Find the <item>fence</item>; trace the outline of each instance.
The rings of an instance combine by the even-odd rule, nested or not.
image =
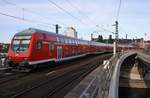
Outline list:
[[[104,61],[103,65],[99,66],[99,72],[91,81],[87,87],[80,96],[79,98],[107,98],[109,93],[109,89],[111,78],[113,71],[114,66],[120,54],[116,55],[118,56],[113,57],[109,60]]]

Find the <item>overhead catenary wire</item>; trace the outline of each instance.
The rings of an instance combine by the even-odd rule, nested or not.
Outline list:
[[[50,20],[50,18],[42,15],[36,12],[29,9],[28,8],[25,8],[17,5],[17,4],[11,2],[6,0],[0,0],[3,1],[4,3],[14,6],[23,10],[23,14],[24,14],[24,12],[28,12],[44,19]],[[65,24],[60,22],[57,22],[58,25],[58,23],[61,24],[61,26]],[[51,24],[52,26],[55,26],[55,24]],[[24,15],[23,15],[24,16]]]
[[[73,15],[65,9],[60,6],[53,1],[52,0],[48,0],[49,2],[61,10],[67,14],[81,23],[85,25],[88,25],[83,22],[81,21],[83,20],[81,20],[77,17]],[[111,31],[104,28],[98,27],[105,31],[110,32],[111,32]],[[88,27],[90,27],[89,24]]]
[[[50,27],[52,25],[50,24],[37,21],[24,18],[16,16],[15,16],[1,12],[0,11],[0,15],[6,16],[11,18],[23,21],[32,23],[37,25]]]
[[[122,0],[119,0],[119,3],[117,11],[116,20],[118,20],[120,15],[120,12],[121,8]]]
[[[82,24],[87,26],[89,27],[91,27],[82,21],[82,20],[75,16],[71,13],[62,7],[57,4],[53,1],[51,0],[47,0],[48,2],[52,4],[58,8],[62,11],[66,13],[66,14],[70,16]]]
[[[42,16],[42,15],[35,12],[26,8],[21,7],[16,4],[6,0],[1,0],[4,2],[11,5],[21,8],[23,11],[23,18],[20,17],[18,19],[20,18],[20,20],[26,21],[30,22],[29,21],[31,22],[33,20],[25,19],[24,18],[25,14],[24,16],[25,11],[28,12],[29,12],[36,15],[41,16],[43,18],[50,19],[48,17]],[[52,4],[56,6],[56,7],[60,9],[64,12],[78,21],[83,24],[91,28],[94,28],[90,26],[85,23],[79,18],[75,16],[71,13],[69,12],[65,9],[57,4],[51,0],[47,0]],[[104,28],[98,27],[100,28],[104,31],[111,32],[111,31]],[[42,24],[46,25],[50,25],[55,26],[55,24],[51,24],[42,22],[43,23]],[[70,2],[67,2],[73,5],[72,6],[77,10],[80,11],[80,10]],[[90,21],[91,23],[93,22],[91,21]],[[68,1],[70,0],[65,0]],[[40,22],[41,24],[41,21],[39,21]],[[90,20],[89,18],[88,20]],[[38,22],[37,20],[36,22]],[[87,17],[88,19],[88,16]]]
[[[72,3],[68,0],[64,0],[70,5],[72,6],[70,7],[73,7],[76,11],[77,9],[77,11],[79,14],[87,18],[90,23],[95,24],[89,17],[89,16],[85,14],[83,15],[83,13],[81,13],[81,12],[78,7],[77,7]]]

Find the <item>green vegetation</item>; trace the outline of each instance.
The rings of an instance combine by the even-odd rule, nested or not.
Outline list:
[[[1,44],[1,51],[0,52],[3,53],[7,53],[9,48],[9,44],[3,44],[5,43]]]

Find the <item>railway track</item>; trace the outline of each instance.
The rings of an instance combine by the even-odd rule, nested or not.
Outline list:
[[[0,85],[4,83],[9,82],[16,79],[23,77],[29,74],[27,73],[20,73],[16,72],[18,73],[11,73],[7,75],[0,76]]]
[[[0,74],[0,84],[5,83],[8,81],[15,80],[15,78],[19,77],[17,78],[24,76],[28,75],[27,74],[19,72],[15,72],[11,71],[9,72],[5,72],[7,73]],[[44,73],[55,70],[65,67],[69,66],[68,65],[68,64],[65,64],[68,62],[61,62],[63,63],[58,63],[57,66],[59,64],[59,67],[53,67],[49,70],[45,70],[49,67],[41,68],[40,68],[33,72],[38,72],[41,73],[39,72],[43,73],[46,72]],[[76,58],[78,59],[73,60],[72,59],[73,62],[68,63],[70,64],[73,64],[74,62],[74,61],[77,63],[82,61],[83,60]],[[87,59],[93,57],[91,54],[89,57],[85,58]],[[84,58],[82,58],[84,59],[86,59]],[[77,60],[76,62],[75,60],[76,60]],[[42,71],[44,72],[41,72]]]
[[[106,58],[103,57],[102,55],[100,56],[97,55],[96,57],[92,56],[91,57],[89,56],[86,58],[85,58],[74,60],[68,63],[68,62],[60,64],[60,66],[54,67],[48,70],[45,70],[41,72],[38,72],[32,73],[26,77],[24,77],[24,80],[19,80],[19,77],[17,78],[19,82],[20,81],[28,80],[33,79],[32,82],[30,84],[28,83],[24,83],[22,87],[19,85],[15,87],[14,86],[10,87],[4,87],[6,86],[13,85],[17,85],[12,82],[11,82],[5,85],[5,83],[2,87],[0,83],[0,88],[4,89],[8,88],[6,89],[13,90],[11,91],[16,93],[12,94],[9,94],[1,98],[37,98],[41,98],[45,97],[45,98],[49,97],[52,98],[56,98],[59,96],[55,97],[52,97],[57,95],[56,93],[60,92],[64,93],[62,95],[66,94],[68,90],[59,91],[61,90],[59,89],[67,88],[71,90],[72,87],[70,86],[76,86],[70,84],[76,84],[84,77],[90,72],[97,67],[97,64],[95,62],[97,59],[101,60],[100,63],[102,63],[102,60],[101,58],[105,59],[109,57],[112,55],[110,54],[105,54]],[[68,88],[67,85],[70,85]],[[32,78],[37,78],[35,79]],[[14,83],[16,83],[15,81]],[[94,61],[94,64],[93,62]],[[91,65],[93,66],[90,66]],[[40,77],[37,77],[38,76]]]
[[[95,65],[97,66],[90,66],[90,68],[88,69],[83,69],[78,72],[73,74],[72,76],[71,74],[71,78],[67,79],[68,80],[64,82],[60,85],[56,85],[58,86],[53,89],[48,91],[50,92],[45,96],[43,97],[46,98],[60,98],[64,96],[59,96],[59,95],[63,95],[66,93],[62,90],[64,89],[65,90],[64,88],[68,87],[72,88],[74,84],[75,84],[80,81],[93,70],[99,65]],[[59,93],[59,94],[56,93],[60,92]],[[67,93],[67,90],[66,91]],[[61,94],[60,93],[61,91]]]
[[[56,96],[57,94],[56,93],[58,92],[69,85],[70,89],[71,84],[72,84],[76,81],[82,80],[87,74],[93,70],[102,63],[102,61],[98,62],[96,62],[95,61],[96,60],[100,59],[100,57],[96,57],[98,58],[93,58],[94,60],[83,62],[86,64],[83,64],[83,63],[79,66],[78,67],[74,66],[74,68],[72,67],[62,70],[55,72],[55,75],[52,77],[43,82],[40,83],[34,86],[19,93],[11,97],[12,98],[60,98],[58,97],[62,98],[64,95],[64,94],[57,96]],[[91,61],[93,61],[94,62],[91,63]],[[66,92],[69,90],[65,91]]]

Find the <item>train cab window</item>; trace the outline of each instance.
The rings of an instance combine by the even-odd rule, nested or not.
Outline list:
[[[37,47],[37,49],[41,49],[42,47],[42,41],[37,41],[36,49]]]
[[[16,35],[18,36],[15,36],[12,42],[12,47],[13,51],[18,52],[22,52],[27,51],[28,48],[30,43],[31,36],[19,35],[21,36]]]

